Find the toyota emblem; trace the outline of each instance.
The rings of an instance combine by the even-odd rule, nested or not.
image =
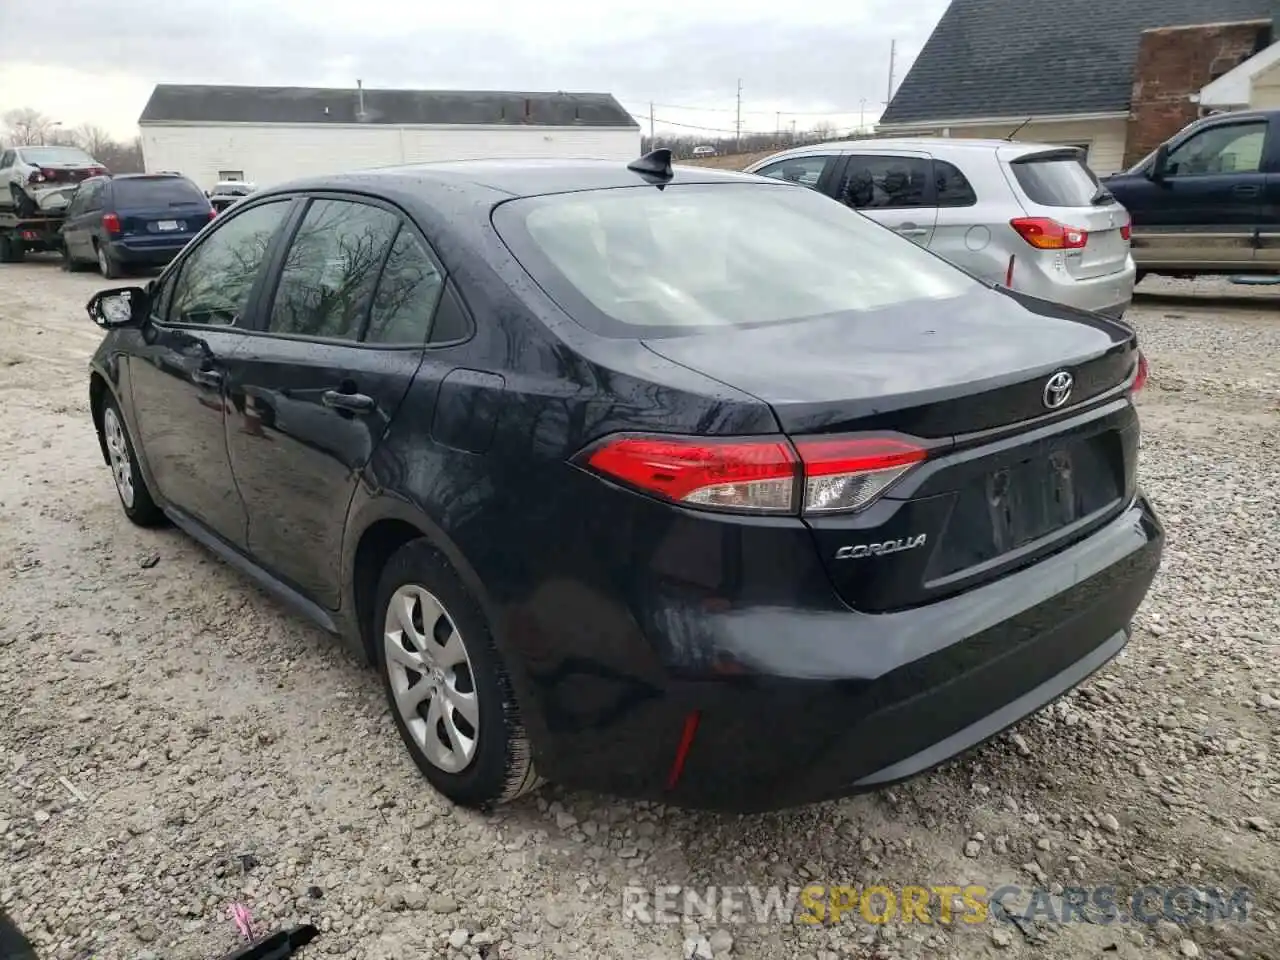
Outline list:
[[[1059,371],[1051,376],[1045,384],[1042,396],[1044,406],[1051,410],[1059,409],[1067,403],[1073,389],[1074,381],[1073,375],[1066,371]]]

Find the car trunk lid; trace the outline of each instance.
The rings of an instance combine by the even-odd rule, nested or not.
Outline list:
[[[1123,391],[1137,363],[1133,334],[1121,325],[1005,291],[980,290],[922,314],[918,304],[864,313],[645,342],[658,354],[753,395],[771,406],[783,431],[801,448],[808,439],[886,433],[926,447],[929,457],[862,511],[805,517],[832,582],[848,604],[869,611],[908,607],[977,585],[1082,535],[1117,511],[1132,488],[1136,461],[1136,422]],[[1060,404],[1048,384],[1057,373],[1071,377],[1071,388]]]

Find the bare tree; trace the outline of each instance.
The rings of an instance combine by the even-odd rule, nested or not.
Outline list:
[[[815,139],[820,140],[829,140],[834,139],[836,131],[835,125],[829,121],[823,120],[814,124],[812,128],[812,133]]]
[[[95,158],[100,158],[117,144],[104,128],[90,123],[84,123],[77,127],[72,134],[75,144]]]
[[[4,114],[4,139],[8,144],[16,146],[42,145],[55,125],[51,119],[33,108],[26,107],[10,110]]]

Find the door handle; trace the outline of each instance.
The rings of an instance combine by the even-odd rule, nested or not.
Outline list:
[[[912,225],[904,225],[897,230],[901,235],[910,237],[919,236],[924,236],[929,232],[925,229]]]
[[[374,409],[376,405],[372,397],[357,393],[345,393],[334,390],[327,390],[322,395],[322,402],[326,407],[356,414],[368,413]]]
[[[1233,193],[1240,196],[1258,196],[1261,192],[1261,187],[1254,184],[1238,184],[1231,189]]]
[[[224,377],[221,371],[214,370],[197,370],[192,373],[192,379],[196,384],[208,387],[219,387],[223,383]]]

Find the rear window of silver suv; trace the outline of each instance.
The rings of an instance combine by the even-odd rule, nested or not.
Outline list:
[[[1089,207],[1101,188],[1098,179],[1082,161],[1072,157],[1054,156],[1013,161],[1009,164],[1022,190],[1033,203],[1044,206],[1061,207]]]

